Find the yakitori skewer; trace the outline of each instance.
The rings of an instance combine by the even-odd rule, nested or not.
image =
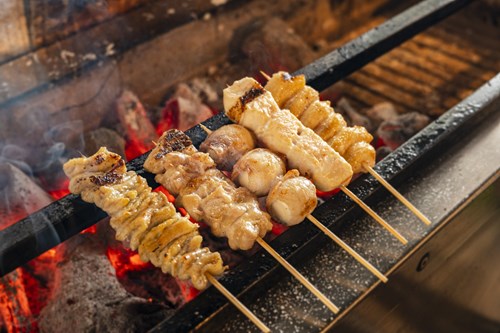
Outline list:
[[[261,71],[262,76],[269,81],[265,87],[274,97],[279,107],[288,109],[306,126],[312,129],[343,156],[352,166],[354,173],[361,172],[368,172],[375,178],[426,225],[430,225],[431,221],[373,169],[375,162],[375,149],[369,144],[373,137],[361,126],[348,127],[342,116],[334,111],[328,102],[319,102],[319,93],[311,87],[307,86],[303,75],[293,76],[285,72],[274,73],[272,77]],[[347,145],[340,141],[348,141]],[[314,121],[309,120],[313,117]]]
[[[117,240],[127,241],[132,250],[137,250],[143,261],[150,261],[164,272],[183,280],[190,280],[195,288],[200,290],[206,288],[209,282],[216,288],[263,332],[270,332],[269,328],[263,323],[235,297],[214,278],[225,271],[220,254],[201,247],[202,237],[197,231],[198,226],[179,214],[163,193],[152,192],[145,179],[131,171],[127,171],[124,160],[118,155],[110,152],[105,148],[101,148],[97,153],[89,157],[75,158],[65,163],[64,170],[70,179],[70,192],[81,195],[83,200],[95,204],[111,216],[110,224],[116,231]]]
[[[282,221],[279,216],[273,216],[278,222],[288,225],[300,223],[305,217],[315,225],[355,259],[383,282],[388,282],[387,277],[378,270],[313,216],[309,213],[316,208],[316,193],[314,185],[310,182],[296,178],[299,175],[289,172],[285,175],[286,168],[284,163],[280,157],[265,149],[257,148],[250,132],[238,125],[227,125],[214,132],[202,124],[199,125],[208,135],[207,139],[202,143],[201,148],[215,158],[218,167],[222,164],[231,166],[229,171],[233,171],[232,178],[242,186],[246,186],[251,191],[258,196],[267,196],[271,190],[271,202],[274,196],[282,196],[280,203],[284,207],[283,193],[290,193],[292,202],[288,202],[286,209],[293,212],[297,217],[288,217],[287,221]],[[292,185],[283,187],[278,179],[285,179],[285,182],[293,177],[295,181]],[[271,208],[271,215],[274,215]]]
[[[353,173],[351,165],[335,150],[319,136],[309,128],[305,126],[294,116],[289,111],[280,109],[270,92],[266,91],[258,82],[251,78],[245,78],[237,81],[224,90],[224,107],[226,115],[233,121],[253,131],[259,140],[268,148],[277,153],[285,155],[291,168],[299,169],[300,173],[309,177],[320,191],[330,191],[339,187],[352,198],[357,197],[344,187],[351,181]],[[407,240],[365,204],[363,203],[361,207],[401,242],[406,245]],[[363,201],[359,200],[358,204]]]
[[[169,130],[160,137],[158,144],[152,151],[146,160],[144,166],[147,171],[156,174],[155,180],[164,186],[172,195],[176,196],[176,202],[184,208],[194,219],[207,223],[210,227],[213,234],[219,237],[227,237],[229,245],[232,249],[248,250],[257,242],[301,283],[316,296],[334,313],[338,313],[339,308],[324,295],[269,245],[262,238],[272,227],[269,214],[260,210],[258,202],[255,196],[244,187],[237,188],[220,170],[216,168],[215,163],[208,154],[198,152],[187,135],[178,130]]]

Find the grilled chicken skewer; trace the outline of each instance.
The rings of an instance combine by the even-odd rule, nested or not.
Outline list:
[[[221,237],[227,237],[230,247],[235,250],[247,250],[253,247],[256,239],[263,236],[272,229],[272,225],[269,214],[261,211],[258,202],[253,194],[245,188],[238,188],[219,170],[215,167],[215,163],[208,154],[200,152],[193,146],[190,138],[180,131],[176,130],[169,130],[163,134],[158,143],[145,161],[144,166],[147,171],[156,174],[155,180],[161,184],[173,195],[177,197],[176,202],[186,210],[196,220],[203,221],[209,225],[214,235]]]
[[[246,175],[244,179],[246,183],[254,185],[249,188],[255,195],[267,195],[266,206],[268,211],[274,219],[288,226],[297,224],[307,218],[342,248],[351,255],[360,263],[382,281],[387,282],[387,277],[378,270],[319,221],[311,215],[317,204],[316,188],[312,182],[306,178],[301,176],[297,170],[290,170],[283,177],[283,172],[280,168],[284,160],[267,149],[257,148],[245,154],[234,166],[232,177],[238,179],[243,171]],[[238,142],[242,140],[237,132],[228,133],[224,132],[226,142]],[[274,176],[277,180],[273,186],[262,186],[267,183],[260,179]],[[210,136],[215,135],[220,136],[219,129],[213,132],[204,126],[202,127]],[[221,157],[225,152],[221,151]],[[258,188],[253,192],[252,188]],[[249,161],[246,156],[250,156]]]
[[[262,73],[268,81],[265,87],[273,96],[279,107],[290,110],[305,126],[312,129],[344,158],[351,166],[354,173],[368,172],[373,176],[421,220],[425,224],[430,225],[431,221],[376,172],[373,168],[375,164],[375,150],[369,143],[374,139],[363,126],[348,127],[342,116],[334,111],[329,102],[319,101],[319,92],[306,85],[305,75],[292,76],[285,72],[277,72],[270,77],[266,74]]]
[[[339,154],[315,133],[310,129],[306,127],[294,116],[288,110],[281,110],[270,93],[263,88],[258,82],[251,78],[245,78],[235,82],[223,91],[225,113],[231,120],[253,131],[260,142],[273,151],[286,156],[290,167],[298,169],[301,174],[311,179],[317,188],[322,191],[330,191],[338,187],[356,202],[371,216],[402,243],[406,244],[407,240],[370,208],[360,200],[346,187],[352,176],[352,167]]]
[[[139,176],[134,171],[127,171],[123,159],[118,155],[110,152],[105,148],[101,148],[97,153],[89,157],[75,158],[64,164],[64,171],[70,179],[70,192],[81,195],[84,201],[95,204],[111,216],[110,223],[115,230],[117,239],[128,243],[131,250],[138,250],[141,260],[150,261],[164,272],[183,280],[190,280],[194,287],[200,290],[205,289],[209,282],[213,285],[264,332],[270,332],[269,328],[233,296],[213,277],[221,275],[225,271],[220,254],[201,247],[202,238],[197,231],[198,226],[176,212],[175,208],[162,192],[152,192],[145,179]]]
[[[210,227],[215,236],[226,236],[232,249],[250,249],[256,241],[333,312],[338,314],[339,308],[334,304],[261,238],[272,228],[269,215],[259,210],[257,199],[250,191],[243,187],[237,188],[222,172],[215,168],[215,164],[208,154],[199,152],[195,148],[187,135],[177,130],[169,130],[161,136],[157,145],[152,151],[146,160],[144,166],[146,170],[156,174],[155,179],[161,183],[168,191],[171,187],[175,192],[179,189],[178,184],[185,183],[184,187],[177,192],[176,202],[183,206],[194,219],[205,221]],[[187,172],[185,165],[189,165],[194,168]],[[198,174],[194,174],[193,170],[197,170]],[[176,164],[180,160],[183,164]]]
[[[117,239],[121,241],[127,241],[131,250],[138,250],[142,260],[152,262],[155,266],[160,267],[164,273],[168,273],[182,280],[190,280],[197,289],[204,289],[207,285],[206,274],[221,275],[225,269],[219,253],[213,253],[207,248],[201,248],[202,238],[197,231],[198,226],[176,212],[175,208],[162,193],[152,192],[145,179],[139,176],[134,171],[127,171],[123,159],[118,155],[110,152],[105,148],[101,148],[97,153],[89,157],[76,158],[68,161],[64,166],[64,171],[70,178],[69,188],[72,193],[79,194],[85,202],[94,203],[111,216],[110,224],[115,229]]]

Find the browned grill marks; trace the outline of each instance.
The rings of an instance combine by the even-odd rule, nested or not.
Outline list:
[[[167,134],[164,139],[160,143],[159,154],[158,152],[155,156],[156,159],[160,159],[167,154],[176,151],[181,151],[188,147],[192,145],[190,138],[181,131],[176,129],[167,132]]]
[[[241,98],[240,96],[240,101],[242,105],[242,108],[244,108],[246,104],[250,103],[252,101],[256,98],[261,95],[265,92],[263,88],[264,87],[258,86],[254,87],[253,87],[246,92]]]
[[[123,174],[115,172],[116,170],[117,169],[125,165],[124,159],[120,159],[117,163],[110,171],[105,174],[101,176],[90,176],[89,179],[91,182],[98,186],[102,186],[111,184],[115,183],[119,181],[123,178]]]

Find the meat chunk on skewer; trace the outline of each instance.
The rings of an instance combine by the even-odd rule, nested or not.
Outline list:
[[[315,209],[317,202],[316,189],[313,183],[307,178],[300,176],[300,173],[295,169],[288,171],[285,176],[286,166],[284,162],[284,157],[279,156],[268,149],[257,148],[245,154],[235,165],[232,173],[232,177],[239,185],[247,188],[255,194],[259,196],[267,196],[266,204],[267,210],[276,221],[289,226],[297,224],[301,222]],[[234,132],[232,133],[226,133],[228,141],[239,141],[238,133]]]
[[[256,142],[252,133],[242,126],[235,124],[231,124],[223,126],[209,134],[207,138],[200,146],[200,151],[208,153],[220,170],[231,171],[235,163],[247,152],[255,148]],[[238,140],[234,140],[231,138],[238,138]]]
[[[257,148],[250,151],[241,157],[235,165],[232,172],[232,179],[235,183],[248,189],[258,197],[264,196],[268,193],[275,182],[282,178],[286,171],[286,166],[283,158],[277,155],[268,149]]]
[[[324,140],[342,156],[349,162],[354,173],[366,172],[366,166],[373,167],[375,163],[375,149],[369,144],[373,139],[372,135],[362,126],[348,127],[344,119],[340,114],[336,113],[329,103],[320,101],[318,92],[306,85],[305,78],[303,75],[293,76],[285,72],[277,72],[270,78],[265,87],[272,95],[279,107],[289,109],[305,126],[310,128]],[[352,154],[355,150],[357,154]],[[368,144],[359,144],[363,142]],[[349,148],[355,145],[352,149]]]
[[[269,214],[261,211],[256,197],[245,188],[236,188],[233,182],[214,166],[210,168],[194,167],[200,171],[196,175],[185,182],[185,186],[179,191],[176,202],[186,209],[189,214],[195,219],[206,222],[211,228],[214,235],[228,238],[229,246],[233,249],[249,250],[254,244],[256,239],[265,235],[272,227]],[[148,171],[163,170],[163,173],[157,175],[155,179],[170,191],[178,182],[176,169],[184,170],[185,166],[180,164],[171,164],[168,155],[175,153],[183,156],[185,163],[192,164],[200,163],[200,158],[194,159],[195,154],[204,154],[206,159],[211,159],[208,154],[199,152],[192,154],[195,149],[189,138],[183,132],[176,130],[171,130],[164,133],[146,161],[145,167]]]
[[[297,170],[294,169],[287,172],[283,178],[272,188],[267,197],[266,202],[266,206],[272,217],[281,223],[290,226],[295,225],[303,221],[315,208],[317,204],[316,188],[312,182],[306,178],[301,176]]]
[[[298,169],[301,174],[311,179],[318,189],[322,191],[330,191],[342,185],[348,184],[352,176],[352,170],[350,165],[334,150],[316,134],[310,129],[306,127],[294,116],[286,110],[281,110],[274,100],[272,95],[268,92],[256,81],[250,78],[243,78],[224,90],[224,106],[226,114],[230,119],[246,127],[254,132],[259,140],[269,149],[286,156],[290,167]]]
[[[145,179],[139,176],[135,172],[126,170],[125,164],[119,155],[110,152],[105,148],[101,148],[97,153],[89,157],[76,158],[69,161],[64,165],[64,170],[70,179],[70,189],[72,193],[80,194],[83,200],[95,204],[111,216],[110,224],[116,231],[117,240],[128,242],[131,249],[138,251],[142,260],[150,261],[164,272],[183,280],[190,280],[197,289],[205,289],[208,283],[206,274],[219,275],[223,273],[224,268],[220,254],[201,247],[202,238],[197,231],[198,226],[176,212],[174,207],[167,199],[163,193],[152,192]]]

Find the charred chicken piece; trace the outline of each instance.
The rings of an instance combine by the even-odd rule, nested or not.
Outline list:
[[[208,153],[220,170],[231,171],[235,163],[247,152],[255,148],[256,144],[255,139],[252,133],[242,126],[235,124],[232,124],[223,126],[209,134],[207,138],[200,146],[200,151]]]
[[[267,83],[265,87],[272,95],[279,107],[289,109],[305,126],[310,128],[324,140],[342,156],[347,160],[352,167],[353,173],[366,172],[365,166],[373,167],[375,163],[375,149],[369,144],[373,139],[372,135],[362,126],[348,127],[345,121],[341,115],[335,112],[329,103],[320,101],[318,92],[306,85],[305,77],[303,75],[293,76],[285,72],[279,72],[274,74]],[[355,150],[356,154],[352,154]],[[360,144],[362,142],[367,144]]]
[[[179,191],[176,202],[181,206],[195,219],[206,222],[211,228],[213,234],[220,237],[227,237],[230,247],[234,249],[249,250],[254,244],[256,239],[265,235],[272,227],[269,214],[260,211],[257,199],[251,192],[244,188],[239,188],[219,170],[215,168],[215,164],[212,160],[212,167],[196,166],[206,160],[211,160],[208,154],[199,152],[193,153],[196,149],[192,145],[191,141],[183,132],[176,130],[169,130],[162,135],[157,145],[146,160],[145,167],[149,172],[162,171],[154,178],[161,183],[167,190],[178,189],[177,185],[181,182],[186,185]],[[183,164],[176,164],[167,156],[174,153],[182,157]],[[187,164],[197,171],[189,173],[178,172],[175,170],[185,170]],[[204,155],[204,158],[195,158],[195,154]],[[189,178],[180,181],[181,174]]]
[[[132,250],[138,249],[141,259],[145,261],[150,261],[156,266],[161,268],[163,272],[168,273],[182,280],[190,280],[197,289],[205,289],[208,283],[206,274],[221,275],[225,269],[220,254],[201,247],[202,238],[197,231],[198,226],[176,212],[174,207],[167,199],[163,193],[152,192],[145,179],[139,176],[134,171],[127,171],[123,159],[118,155],[110,152],[105,148],[101,148],[97,153],[89,157],[76,158],[68,161],[64,166],[65,173],[70,177],[70,189],[72,193],[80,194],[83,200],[95,204],[111,216],[110,223],[115,230],[118,240],[127,242]]]
[[[267,149],[257,148],[248,152],[240,158],[234,167],[231,176],[233,181],[238,185],[246,188],[259,197],[267,195],[273,184],[285,174],[286,170],[286,166],[283,158]]]
[[[310,180],[301,176],[297,170],[294,169],[287,172],[283,178],[272,188],[267,197],[266,202],[267,209],[273,218],[277,221],[288,226],[296,225],[304,220],[315,208],[317,204],[316,188]]]
[[[289,167],[298,169],[302,175],[311,179],[318,189],[322,191],[330,191],[342,185],[348,184],[352,176],[351,166],[332,148],[315,133],[310,129],[306,127],[294,116],[288,110],[281,110],[271,94],[262,87],[258,82],[251,78],[245,78],[235,82],[229,87],[224,90],[224,106],[226,114],[230,119],[253,131],[258,139],[268,148],[277,153],[285,155],[288,161]],[[280,89],[280,94],[285,95],[285,91]]]

